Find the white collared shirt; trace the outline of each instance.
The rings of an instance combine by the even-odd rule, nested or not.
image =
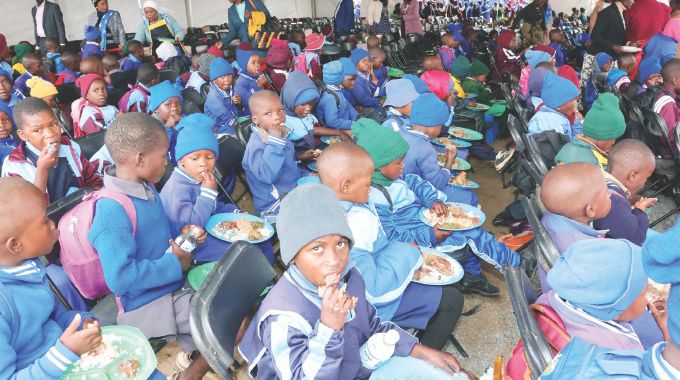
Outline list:
[[[42,38],[46,37],[46,36],[43,25],[44,12],[45,6],[46,1],[43,1],[40,5],[36,5],[36,17],[35,15],[37,33],[38,37],[42,37]]]

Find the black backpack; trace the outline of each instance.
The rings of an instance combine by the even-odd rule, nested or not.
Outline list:
[[[537,186],[541,184],[543,177],[547,172],[551,168],[555,165],[555,157],[564,145],[565,145],[571,140],[565,135],[552,130],[548,130],[534,135],[526,136],[527,154],[530,156],[519,160],[511,181],[512,185],[517,188],[519,193],[523,195],[529,195],[534,193]]]

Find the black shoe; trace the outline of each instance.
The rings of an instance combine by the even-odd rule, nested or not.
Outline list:
[[[510,214],[510,213],[505,210],[503,210],[493,219],[492,224],[495,226],[509,226],[515,221]]]
[[[459,290],[464,293],[475,293],[487,297],[495,297],[499,295],[500,291],[498,288],[492,285],[482,276],[480,277],[465,273],[462,279],[455,285]]]

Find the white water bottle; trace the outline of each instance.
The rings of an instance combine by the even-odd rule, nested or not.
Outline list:
[[[384,333],[379,333],[371,336],[365,344],[360,347],[360,356],[363,367],[373,370],[377,368],[394,354],[396,343],[400,340],[400,335],[396,330],[392,329]]]

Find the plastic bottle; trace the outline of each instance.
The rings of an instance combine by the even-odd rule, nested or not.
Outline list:
[[[379,333],[371,336],[365,344],[360,347],[360,356],[363,367],[373,370],[377,368],[394,354],[396,343],[400,340],[400,335],[396,330],[392,329],[384,333]]]

